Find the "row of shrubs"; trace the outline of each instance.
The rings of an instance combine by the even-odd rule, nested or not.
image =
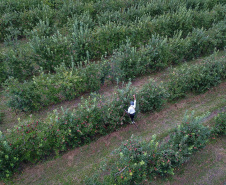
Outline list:
[[[3,121],[4,113],[2,112],[0,112],[0,123],[1,125]]]
[[[46,74],[42,71],[40,72],[40,76],[33,77],[33,80],[21,84],[18,79],[11,78],[6,81],[4,85],[5,89],[5,93],[8,98],[8,104],[11,108],[26,112],[38,110],[46,106],[66,100],[71,100],[85,92],[93,91],[97,90],[107,81],[115,82],[116,80],[125,81],[129,79],[133,79],[138,76],[164,68],[170,64],[178,64],[184,61],[188,60],[212,53],[214,48],[223,49],[225,45],[226,26],[225,21],[221,21],[208,30],[198,29],[194,29],[192,33],[189,33],[187,37],[183,39],[180,32],[172,38],[162,37],[154,34],[145,46],[138,49],[132,46],[131,42],[127,39],[127,43],[116,50],[110,59],[103,59],[97,63],[93,63],[89,62],[80,64],[80,67],[74,67],[68,68],[64,65],[55,68],[56,74]]]
[[[22,12],[25,10],[29,10],[32,8],[36,8],[40,7],[41,4],[45,4],[49,6],[53,9],[59,10],[60,9],[65,8],[66,11],[66,6],[68,11],[63,13],[68,14],[65,17],[78,13],[76,10],[80,9],[79,13],[88,11],[88,9],[86,10],[81,8],[80,6],[86,7],[86,9],[89,5],[91,8],[90,9],[96,10],[90,14],[94,14],[94,12],[101,13],[99,12],[111,11],[111,12],[120,10],[121,9],[125,9],[125,11],[134,6],[145,5],[143,4],[149,3],[149,0],[138,0],[132,2],[129,0],[109,0],[103,3],[102,1],[85,0],[81,1],[66,0],[63,2],[60,0],[54,0],[50,1],[42,0],[41,1],[35,0],[22,0],[19,2],[15,0],[4,0],[6,1],[1,1],[0,6],[0,14],[2,15],[5,13],[18,12]],[[222,0],[201,0],[197,1],[191,0],[186,0],[187,8],[194,8],[198,5],[201,7],[209,8],[210,9],[217,3],[224,3],[224,1]],[[154,7],[156,7],[155,2],[157,5],[157,3],[161,5],[161,6],[175,3],[175,4],[182,3],[178,0],[173,0],[175,1],[152,1]],[[58,5],[54,7],[55,3],[56,4]],[[165,10],[165,7],[161,8]],[[91,2],[93,3],[88,3]]]
[[[9,0],[5,1],[0,1],[0,14],[2,18],[0,20],[0,40],[2,40],[13,34],[21,37],[26,35],[26,33],[34,28],[40,21],[44,21],[49,20],[51,23],[51,28],[64,26],[66,20],[71,18],[80,16],[82,14],[87,12],[89,17],[97,24],[105,23],[109,21],[115,21],[112,18],[112,14],[113,14],[120,19],[122,18],[135,19],[133,18],[140,15],[143,13],[151,12],[152,15],[157,15],[162,13],[165,11],[169,11],[176,10],[176,6],[185,4],[187,8],[196,8],[198,5],[200,9],[205,8],[210,9],[218,3],[223,3],[223,0],[214,0],[202,1],[204,0],[194,1],[190,0],[183,3],[178,0],[176,1],[152,1],[151,3],[147,0],[135,1],[124,1],[120,0],[116,1],[108,1],[104,3],[101,1],[92,2],[94,1],[76,1],[70,0],[64,1],[56,0],[52,1],[44,0],[40,1],[36,0],[24,0],[19,2],[15,0]],[[138,11],[139,7],[143,9],[143,11]],[[146,8],[151,4],[150,8]],[[43,11],[43,15],[41,14]]]
[[[4,82],[9,76],[17,78],[21,81],[29,79],[34,75],[38,74],[38,70],[41,66],[46,71],[54,72],[56,67],[64,62],[67,67],[70,67],[72,62],[73,62],[77,65],[79,61],[83,61],[87,59],[97,59],[106,54],[112,54],[114,49],[118,48],[126,43],[126,39],[130,39],[132,46],[139,46],[146,45],[151,36],[155,33],[157,33],[165,37],[173,37],[178,30],[183,30],[181,34],[181,38],[185,37],[189,31],[192,31],[193,27],[204,28],[208,28],[212,26],[212,23],[224,19],[224,15],[225,5],[215,5],[211,11],[205,9],[199,10],[187,10],[185,6],[178,7],[178,11],[171,13],[166,13],[153,19],[150,15],[145,15],[134,23],[127,23],[123,25],[113,22],[92,28],[89,27],[94,23],[88,14],[83,14],[79,17],[72,18],[72,21],[68,25],[68,31],[63,31],[68,32],[67,36],[57,30],[56,34],[51,28],[51,23],[49,19],[43,20],[38,22],[36,27],[29,34],[30,39],[28,47],[21,47],[21,45],[16,45],[16,47],[10,50],[0,53],[0,83]],[[45,16],[44,12],[42,15]]]
[[[10,176],[13,172],[22,161],[36,162],[55,153],[57,155],[63,151],[86,144],[99,137],[115,130],[130,122],[129,116],[125,115],[124,109],[128,109],[128,104],[131,100],[132,96],[137,90],[129,83],[123,88],[119,88],[114,91],[111,98],[102,96],[98,94],[93,94],[87,99],[82,99],[81,102],[75,110],[71,112],[62,110],[62,115],[55,111],[42,121],[38,120],[33,120],[32,117],[27,121],[21,122],[12,129],[7,131],[4,139],[2,136],[0,159],[0,171],[3,177]],[[167,87],[168,83],[165,84],[161,83],[157,85],[152,79],[150,82],[141,89],[137,94],[137,98],[138,102],[136,110],[137,112],[143,112],[159,110],[163,105],[172,95],[173,92],[168,92]],[[214,57],[211,62],[206,62],[198,64],[204,68],[209,68],[205,66],[211,65],[220,78],[223,78],[225,73],[225,62],[224,58],[214,61]],[[209,81],[212,84],[213,78],[209,78],[210,75],[206,73],[198,73],[203,82]],[[194,69],[192,66],[187,74],[188,79],[191,79],[192,71]],[[204,88],[202,87],[209,84],[199,82],[199,88]],[[220,68],[216,65],[221,65],[221,68]],[[191,87],[194,85],[190,82]],[[209,73],[215,76],[215,74]]]
[[[184,7],[178,7],[177,12],[171,13],[166,13],[155,18],[151,16],[147,15],[136,21],[131,23],[126,23],[123,25],[113,22],[95,27],[94,29],[90,29],[87,25],[79,21],[75,21],[71,28],[66,36],[59,32],[49,36],[36,35],[34,31],[29,42],[33,53],[33,60],[45,70],[53,72],[54,71],[54,67],[60,64],[64,61],[66,66],[70,66],[72,61],[76,64],[87,59],[98,59],[104,55],[111,55],[115,49],[119,48],[120,45],[126,42],[126,39],[130,39],[132,46],[136,46],[145,45],[153,34],[158,34],[161,36],[172,38],[174,36],[175,32],[182,31],[182,38],[186,37],[188,33],[192,31],[193,28],[210,28],[212,24],[224,19],[225,15],[225,9],[226,5],[216,5],[211,11],[207,10],[188,10]],[[47,23],[44,30],[49,28]],[[87,52],[90,54],[87,56]]]
[[[132,138],[124,142],[123,142],[119,148],[112,152],[111,161],[110,165],[106,165],[107,160],[103,164],[92,177],[87,177],[84,184],[142,184],[145,180],[150,182],[157,177],[166,177],[174,174],[175,169],[183,165],[183,163],[187,162],[193,153],[204,147],[207,143],[211,135],[226,135],[226,113],[220,113],[215,118],[215,125],[212,129],[203,125],[202,122],[206,115],[199,117],[194,117],[194,112],[190,115],[185,115],[181,125],[178,125],[169,135],[170,139],[157,140],[155,135],[153,135],[151,141],[142,140],[139,138]]]
[[[170,93],[170,99],[176,99],[180,97],[183,97],[188,93],[186,92],[203,93],[205,92],[215,85],[220,83],[222,79],[225,79],[226,75],[226,60],[225,55],[218,61],[212,62],[213,59],[208,60],[204,62],[204,64],[193,65],[191,66],[186,65],[186,64],[179,68],[175,70],[171,71],[170,75],[169,76],[168,86],[168,90]]]

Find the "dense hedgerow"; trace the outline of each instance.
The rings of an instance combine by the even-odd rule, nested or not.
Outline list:
[[[6,79],[10,77],[13,77],[19,79],[22,81],[29,79],[32,75],[36,73],[38,71],[34,68],[38,66],[34,64],[33,60],[31,60],[29,53],[28,55],[29,49],[25,47],[20,48],[17,44],[13,48],[3,53],[2,54],[2,69],[4,69],[3,73],[0,76],[1,78],[2,76],[2,83]]]
[[[97,94],[93,94],[86,100],[82,99],[82,101],[78,108],[72,112],[64,111],[62,115],[59,115],[56,111],[50,115],[43,121],[30,120],[26,122],[22,122],[6,134],[7,138],[7,142],[11,144],[13,148],[18,149],[19,161],[28,161],[35,162],[53,153],[57,155],[62,151],[66,151],[68,149],[83,145],[102,135],[104,135],[115,130],[125,124],[130,122],[129,116],[126,116],[124,110],[128,108],[127,103],[131,101],[136,89],[131,86],[130,82],[125,88],[117,89],[113,94],[110,100],[103,97]],[[177,148],[178,150],[182,150],[187,153],[180,156],[174,160],[176,160],[180,157],[185,161],[192,151],[200,147],[204,146],[206,138],[202,133],[209,134],[199,123],[202,120],[191,117],[189,121],[185,120],[180,128],[179,126],[172,137],[169,142],[178,143],[176,146],[188,146],[188,150]],[[154,111],[160,109],[163,105],[163,101],[159,97],[166,98],[168,89],[160,86],[158,87],[152,80],[149,85],[143,87],[137,94],[138,103],[136,111]],[[168,164],[168,163],[157,161],[155,172],[158,174],[163,175],[167,173],[171,173],[171,165],[177,162]],[[220,63],[224,65],[224,60],[216,60],[212,57],[212,63],[209,59],[208,61],[200,64],[204,69],[211,64],[212,67],[216,66],[223,69],[223,66],[219,67]],[[211,68],[207,79],[201,78],[205,81],[213,78],[209,75],[215,76],[215,73],[211,73]],[[200,70],[199,75],[195,77],[198,79],[206,75]],[[199,88],[201,93],[203,88],[202,85],[205,87],[207,83],[200,83]],[[197,70],[192,66],[186,69],[193,75],[192,69]],[[143,158],[141,158],[139,169],[143,166],[144,162]],[[192,81],[188,81],[189,85],[192,86]],[[174,151],[176,149],[171,147],[170,151]],[[148,173],[146,171],[143,178],[145,178]],[[223,74],[220,78],[226,78]],[[154,106],[149,105],[151,101]],[[188,86],[185,82],[184,86]],[[188,80],[191,77],[187,76]],[[164,86],[167,87],[167,82]],[[161,169],[166,167],[166,170]],[[149,97],[147,95],[149,91]]]
[[[0,125],[3,121],[4,113],[2,112],[0,112]]]
[[[197,10],[186,10],[185,5],[179,7],[179,11],[171,11],[174,13],[167,13],[167,11],[162,15],[154,19],[152,19],[150,15],[145,15],[135,21],[137,22],[128,23],[128,21],[123,25],[113,22],[109,22],[103,25],[95,27],[94,19],[86,12],[73,17],[67,21],[68,28],[63,28],[64,31],[59,31],[57,27],[52,26],[51,17],[52,15],[45,16],[43,12],[43,19],[39,19],[33,29],[28,33],[30,40],[30,47],[25,49],[20,48],[2,53],[4,61],[1,66],[3,73],[1,73],[2,82],[10,76],[12,76],[21,80],[28,79],[37,72],[37,67],[43,67],[43,69],[53,72],[56,66],[64,62],[68,68],[70,66],[72,61],[76,63],[87,59],[98,58],[106,54],[112,53],[114,49],[119,47],[129,36],[132,46],[136,45],[139,47],[146,44],[150,36],[155,32],[161,35],[169,34],[170,38],[176,29],[183,30],[180,34],[181,40],[193,26],[188,29],[184,29],[185,25],[192,23],[194,16],[191,11],[197,11],[195,20],[197,27],[202,27],[207,28],[211,26],[213,22],[217,22],[224,18],[224,6],[218,5],[212,7],[211,14],[205,8],[201,8],[202,16],[200,14]],[[11,39],[15,39],[15,35],[18,35],[20,31],[14,28],[10,28],[11,32],[8,36],[6,40],[10,42]],[[221,39],[221,48],[224,47],[224,38],[222,38],[224,24],[218,27],[218,28]],[[214,46],[213,39],[210,44],[212,44],[207,51],[208,53]],[[50,12],[44,7],[48,6],[44,4],[43,9],[46,13]],[[180,24],[174,25],[174,22],[179,22],[184,25],[180,28]],[[199,48],[190,50],[199,52],[200,46]],[[32,22],[31,20],[22,22],[26,23],[29,22],[29,26]],[[39,13],[35,11],[34,15],[39,15]],[[169,56],[171,53],[164,53],[164,54]],[[176,7],[180,5],[180,2],[178,5],[175,1]],[[148,27],[152,27],[151,33]],[[203,17],[207,17],[208,19],[203,20]],[[182,54],[185,51],[179,50]],[[175,6],[171,5],[169,7],[173,8]],[[68,32],[66,37],[64,32]],[[129,9],[126,13],[130,13]],[[90,53],[87,55],[87,50]],[[185,49],[187,54],[188,50]],[[1,25],[5,25],[3,22]],[[13,66],[10,68],[7,66]],[[165,65],[160,65],[160,67]]]
[[[159,84],[157,84],[151,79],[148,83],[143,86],[141,91],[139,93],[139,103],[141,112],[148,112],[156,110],[159,110],[166,101],[168,97],[168,93],[166,89],[165,87],[164,89],[163,83]]]
[[[219,135],[226,135],[226,112],[221,112],[223,113],[219,113],[215,118],[215,123],[213,133]]]
[[[25,111],[39,110],[45,106],[66,100],[70,100],[80,95],[85,92],[98,90],[105,81],[125,81],[150,72],[162,69],[170,64],[178,64],[186,60],[190,60],[204,54],[205,52],[210,53],[214,51],[214,46],[221,50],[225,43],[225,35],[223,35],[226,30],[224,25],[224,21],[218,23],[212,28],[208,30],[198,29],[194,29],[187,37],[183,39],[180,32],[172,38],[168,39],[157,35],[153,35],[145,47],[138,49],[132,46],[129,40],[116,51],[110,59],[102,59],[102,61],[96,64],[88,63],[84,65],[87,67],[75,67],[70,69],[62,65],[61,67],[55,68],[56,74],[45,74],[41,71],[41,75],[33,78],[33,80],[22,84],[16,79],[10,78],[5,83],[5,91],[8,98],[8,105],[14,109]],[[19,68],[16,70],[21,70],[24,68]],[[175,97],[178,93],[174,93]]]
[[[191,116],[185,115],[185,116],[181,124],[171,132],[169,141],[156,141],[156,135],[153,135],[151,141],[146,141],[131,137],[131,139],[124,142],[122,144],[119,148],[112,152],[113,156],[114,164],[110,166],[101,169],[110,169],[107,174],[101,177],[98,173],[93,177],[90,177],[85,180],[85,184],[137,184],[142,183],[145,179],[151,181],[155,178],[160,176],[165,177],[169,175],[174,175],[174,169],[189,160],[190,156],[196,151],[201,148],[205,146],[211,133],[211,129],[202,125],[202,121],[205,116],[199,117],[194,117],[192,113]],[[101,171],[99,168],[99,174],[106,174],[105,171]]]
[[[169,76],[168,89],[168,90],[170,94],[170,99],[172,100],[181,97],[185,96],[187,92],[202,93],[203,93],[208,90],[208,89],[217,85],[223,80],[221,79],[225,79],[226,69],[225,56],[224,56],[220,59],[218,60],[214,60],[216,59],[210,57],[209,60],[203,61],[202,60],[201,64],[197,64],[190,66],[186,65],[186,64],[181,67],[177,69],[172,71]]]
[[[19,83],[18,79],[13,78],[9,78],[5,83],[6,87],[6,96],[10,97],[9,106],[23,111],[27,111],[38,110],[42,107],[45,106],[66,100],[71,100],[85,92],[92,92],[97,90],[100,88],[102,76],[101,71],[102,71],[101,66],[93,63],[90,64],[86,64],[86,68],[81,67],[69,69],[63,65],[62,65],[56,69],[56,74],[45,74],[42,70],[39,76],[34,76],[32,81],[23,83],[23,84]]]
[[[34,121],[32,118],[24,124],[20,122],[17,126],[6,134],[7,139],[4,139],[3,144],[7,141],[11,145],[10,150],[4,150],[5,144],[3,147],[0,160],[2,174],[6,177],[12,173],[13,169],[17,169],[8,167],[6,170],[5,164],[10,164],[10,161],[3,160],[5,155],[9,155],[10,160],[14,157],[14,152],[10,154],[11,150],[16,151],[17,157],[20,159],[11,162],[13,167],[22,161],[29,161],[34,162],[38,161],[44,157],[54,153],[57,155],[61,152],[71,148],[81,146],[102,135],[104,135],[115,130],[123,125],[128,123],[130,119],[129,116],[125,116],[124,110],[128,107],[127,103],[131,100],[132,95],[135,93],[135,89],[131,87],[131,83],[124,88],[116,90],[112,97],[111,101],[97,94],[94,94],[86,100],[82,99],[81,103],[75,111],[73,112],[64,111],[63,115],[59,115],[56,111],[52,114],[44,121]]]
[[[130,1],[119,0],[117,1],[107,1],[103,3],[102,1],[78,1],[68,0],[64,1],[56,0],[52,1],[44,0],[40,1],[36,0],[23,0],[19,2],[14,0],[9,0],[5,1],[0,1],[0,14],[2,18],[0,21],[2,23],[0,27],[0,40],[2,40],[9,34],[11,34],[9,30],[17,29],[18,33],[18,36],[25,36],[27,31],[31,31],[35,25],[41,20],[42,21],[49,17],[52,23],[50,27],[58,27],[60,28],[65,25],[65,20],[72,18],[74,16],[79,16],[84,13],[88,12],[88,13],[96,24],[104,24],[109,21],[115,21],[112,19],[112,15],[118,20],[125,20],[125,19],[133,21],[137,17],[147,13],[153,16],[161,14],[167,11],[171,12],[173,11],[177,11],[177,7],[185,5],[188,9],[191,8],[193,9],[199,7],[199,9],[212,9],[215,4],[219,3],[223,3],[223,1],[215,1],[209,0],[205,2],[201,0],[197,1],[190,1],[182,2],[178,0],[176,1],[155,1],[149,2],[148,0]],[[41,15],[40,12],[46,11],[44,10],[48,10],[49,14]]]
[[[18,167],[20,162],[21,162],[19,158],[20,154],[18,153],[20,153],[18,149],[11,146],[11,145],[4,136],[2,132],[0,130],[0,179],[8,178],[9,176],[13,175],[13,173]]]
[[[25,37],[27,31],[29,31],[33,29],[40,20],[44,21],[49,20],[51,24],[49,25],[52,26],[54,22],[54,10],[49,7],[49,6],[42,3],[36,7],[31,7],[31,9],[25,10],[22,12],[15,11],[8,13],[6,13],[1,16],[0,23],[0,41],[7,39],[8,36],[17,38],[24,37]]]
[[[0,53],[0,84],[2,84],[7,78],[7,74],[5,72],[5,66],[4,66],[2,53]]]
[[[188,10],[184,7],[179,7],[178,11],[174,13],[166,13],[153,19],[151,16],[145,16],[135,22],[124,24],[126,25],[121,25],[115,22],[109,22],[106,24],[90,29],[89,26],[79,21],[75,21],[66,37],[59,33],[49,36],[33,37],[30,41],[31,48],[33,49],[34,55],[34,59],[38,64],[40,66],[49,71],[53,70],[54,66],[58,65],[64,61],[70,64],[71,58],[76,63],[87,59],[87,50],[89,53],[89,59],[97,59],[106,54],[110,55],[117,48],[129,38],[133,46],[138,46],[145,41],[146,41],[155,33],[165,37],[173,37],[176,31],[182,31],[182,37],[184,37],[192,30],[195,25],[199,28],[210,28],[212,24],[224,19],[223,14],[225,7],[221,5],[217,5],[210,11],[203,11],[202,16],[195,10]],[[208,17],[208,19],[203,19],[203,17]]]

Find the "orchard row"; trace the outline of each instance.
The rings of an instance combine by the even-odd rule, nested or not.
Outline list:
[[[116,22],[108,22],[92,28],[92,20],[85,20],[76,17],[67,28],[63,29],[66,34],[61,31],[52,32],[51,30],[49,21],[40,21],[38,27],[32,30],[29,35],[29,45],[26,47],[21,47],[21,45],[16,45],[13,49],[0,53],[0,72],[0,83],[4,82],[7,78],[12,77],[17,78],[21,81],[32,78],[30,77],[40,73],[36,70],[41,68],[45,71],[55,72],[55,67],[63,63],[68,67],[71,67],[72,61],[76,65],[82,61],[89,60],[97,60],[104,56],[113,54],[115,50],[125,44],[127,39],[130,39],[132,46],[137,47],[145,46],[151,37],[156,34],[166,37],[171,38],[181,31],[182,31],[182,38],[184,38],[195,28],[200,28],[209,29],[213,24],[225,19],[225,15],[226,5],[218,4],[214,6],[209,10],[204,8],[200,10],[194,9],[186,9],[186,6],[178,6],[176,12],[166,12],[154,18],[148,14],[146,14],[132,22],[126,21],[123,25]]]
[[[188,161],[192,154],[200,149],[205,147],[210,137],[215,137],[215,135],[226,135],[226,113],[220,113],[215,118],[215,124],[212,129],[203,125],[202,122],[206,115],[199,117],[194,117],[194,112],[190,115],[185,115],[182,123],[169,134],[169,140],[157,140],[155,135],[153,135],[151,141],[143,141],[137,138],[132,138],[122,143],[119,148],[112,152],[111,163],[112,165],[106,165],[106,163],[110,161],[105,161],[104,165],[100,167],[92,177],[87,177],[84,182],[88,185],[93,184],[131,184],[143,183],[145,180],[150,182],[159,177],[166,177],[170,175],[174,175],[174,172],[181,167],[184,163]],[[109,175],[102,175],[107,174]]]
[[[46,157],[53,154],[57,155],[61,152],[89,143],[101,136],[112,132],[126,124],[130,123],[130,119],[123,110],[128,108],[128,104],[131,100],[132,95],[136,92],[137,96],[137,105],[136,109],[137,113],[153,111],[161,109],[166,101],[169,101],[179,97],[183,97],[187,92],[203,92],[220,83],[222,79],[225,79],[226,69],[225,60],[225,56],[216,60],[213,55],[205,61],[190,67],[186,65],[177,70],[173,70],[171,76],[170,81],[163,83],[157,84],[151,79],[139,92],[129,83],[123,88],[117,88],[113,93],[109,102],[109,97],[105,97],[98,94],[91,94],[88,99],[83,99],[76,109],[71,112],[62,110],[62,115],[55,111],[51,114],[43,121],[30,119],[31,120],[20,122],[11,130],[7,130],[4,137],[1,134],[0,141],[1,150],[0,153],[0,170],[1,178],[9,177],[16,170],[20,163],[28,161],[33,162],[37,162]],[[179,78],[182,74],[184,78]],[[188,134],[192,134],[190,131]]]
[[[43,21],[46,23],[47,19],[50,23],[51,30],[55,27],[59,28],[59,29],[63,27],[75,17],[79,17],[82,22],[91,19],[94,25],[106,24],[109,21],[121,21],[135,20],[139,16],[146,14],[149,14],[153,16],[161,14],[164,12],[176,11],[178,6],[185,5],[187,9],[191,8],[206,9],[211,9],[218,3],[224,3],[224,0],[210,0],[206,1],[202,0],[197,1],[189,0],[185,2],[182,2],[178,0],[171,1],[143,0],[138,0],[134,1],[124,0],[96,1],[80,1],[68,0],[64,1],[58,0],[22,0],[18,1],[14,0],[6,0],[0,2],[0,14],[2,18],[0,20],[0,40],[6,39],[7,37],[14,36],[18,36],[23,37],[30,31],[34,29],[39,29],[38,24]]]
[[[34,76],[33,79],[24,83],[20,83],[18,79],[14,78],[10,78],[4,83],[5,93],[8,98],[8,103],[9,107],[23,111],[36,111],[46,106],[67,100],[71,100],[81,95],[85,92],[91,92],[96,91],[107,81],[115,82],[116,80],[121,81],[126,81],[145,74],[162,69],[171,64],[179,64],[185,61],[193,59],[203,55],[211,54],[215,48],[219,49],[223,49],[225,46],[226,25],[224,20],[218,23],[213,25],[213,27],[207,30],[201,29],[194,29],[184,39],[182,36],[182,32],[179,32],[171,38],[155,35],[154,35],[148,40],[146,45],[139,48],[133,47],[129,39],[125,45],[121,45],[119,49],[114,52],[111,58],[107,59],[103,58],[100,62],[94,63],[91,62],[81,63],[80,67],[73,66],[69,68],[63,64],[53,69],[57,72],[54,74],[46,74],[41,70],[39,76]]]

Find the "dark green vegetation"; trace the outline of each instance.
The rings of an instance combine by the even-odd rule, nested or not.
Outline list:
[[[129,117],[124,117],[124,111],[127,107],[127,103],[136,91],[130,83],[124,88],[120,89],[116,89],[110,101],[106,98],[98,94],[92,94],[88,99],[84,99],[80,105],[73,112],[63,111],[63,114],[59,115],[56,111],[52,114],[48,116],[47,120],[42,121],[30,119],[29,121],[21,122],[6,135],[7,139],[2,138],[2,144],[7,141],[13,146],[3,145],[1,146],[7,151],[2,153],[2,157],[9,153],[12,160],[4,161],[7,164],[1,164],[5,167],[4,171],[8,176],[7,170],[10,172],[22,161],[36,162],[44,157],[52,154],[59,155],[59,152],[66,151],[71,148],[84,145],[97,138],[113,131],[125,124],[129,124]],[[141,112],[155,111],[161,108],[164,102],[166,102],[168,97],[175,100],[175,96],[180,97],[186,95],[180,92],[189,92],[194,90],[196,92],[205,92],[207,89],[220,83],[225,76],[225,56],[217,60],[212,56],[201,63],[192,66],[182,65],[179,69],[172,72],[170,81],[163,84],[158,85],[151,79],[137,94],[137,98],[141,100],[140,105],[136,110],[138,114],[140,108]],[[187,74],[184,74],[184,77],[187,81],[181,84],[178,77],[183,69],[186,69]],[[202,69],[203,72],[196,73],[196,69]],[[12,165],[9,170],[6,168],[10,166],[11,163]],[[194,75],[198,80],[194,81]],[[205,70],[210,71],[208,74]],[[203,83],[207,81],[209,83]]]
[[[34,1],[24,1],[23,8],[19,11],[19,3],[2,3],[2,7],[6,7],[5,16],[28,13],[30,29],[26,28],[19,24],[24,21],[17,19],[8,20],[7,24],[2,22],[2,36],[7,44],[12,46],[2,51],[0,55],[1,61],[1,76],[2,82],[9,78],[5,85],[6,92],[14,102],[7,102],[10,107],[23,111],[34,111],[46,106],[67,100],[71,100],[85,92],[97,90],[107,81],[126,80],[154,71],[159,70],[171,64],[178,64],[184,61],[212,53],[215,49],[223,49],[225,45],[225,5],[223,1],[188,1],[184,2],[176,1],[125,1],[108,1],[104,3],[100,1],[80,2],[67,1],[63,3],[59,1],[41,1],[39,5]],[[17,42],[18,38],[26,36],[27,42],[23,47]],[[13,37],[8,30],[12,28],[20,28],[18,34]],[[118,12],[120,19],[112,20],[111,14]],[[31,16],[32,12],[39,18],[38,22]],[[11,41],[6,40],[6,35],[11,35]],[[17,7],[15,12],[11,6]],[[36,11],[42,12],[41,17]],[[1,20],[6,22],[4,15]],[[93,60],[99,60],[94,65]],[[27,7],[32,7],[28,12]]]
[[[173,69],[169,76],[169,80],[163,83],[157,83],[152,80],[147,83],[139,92],[129,84],[124,88],[118,87],[110,99],[93,92],[88,99],[83,99],[80,105],[73,112],[62,110],[62,115],[55,111],[44,119],[21,120],[13,129],[1,134],[0,169],[2,179],[10,176],[22,162],[36,162],[76,147],[81,146],[112,132],[129,122],[129,118],[124,117],[123,109],[126,109],[131,96],[135,91],[140,102],[136,111],[147,112],[160,110],[167,101],[175,101],[191,92],[198,94],[203,93],[222,82],[225,78],[225,54],[220,58],[210,57],[203,62],[192,66],[182,64],[186,61],[211,54],[216,50],[223,50],[225,46],[226,25],[225,20],[226,6],[223,0],[189,0],[182,2],[178,0],[162,1],[155,0],[151,1],[146,0],[126,1],[119,0],[93,1],[25,0],[19,2],[14,0],[0,1],[0,38],[1,42],[0,57],[0,81],[6,103],[12,110],[26,112],[33,112],[54,104],[79,97],[86,92],[98,91],[104,84],[127,81],[152,72],[160,71],[171,65],[182,65],[177,69]],[[217,117],[216,122],[215,133],[221,134],[225,128],[220,121],[224,119]],[[147,168],[142,171],[142,177],[131,178],[130,183],[141,181],[147,176],[147,172],[143,173]],[[157,173],[159,174],[172,173],[174,166]],[[4,118],[0,113],[0,123]],[[173,152],[177,152],[175,148],[171,148]]]
[[[174,170],[178,167],[182,166],[183,163],[187,162],[192,154],[205,146],[211,134],[211,130],[209,127],[203,126],[201,122],[202,122],[205,116],[201,117],[194,117],[193,114],[189,115],[185,115],[183,120],[181,124],[174,128],[170,134],[168,139],[161,141],[156,140],[156,135],[153,135],[150,141],[141,141],[136,138],[132,138],[122,143],[122,144],[117,150],[113,151],[113,157],[114,163],[111,162],[108,168],[105,164],[99,168],[101,172],[97,173],[91,178],[87,178],[86,184],[133,184],[142,183],[146,178],[150,181],[157,177],[163,177],[169,175],[174,175]],[[226,113],[223,113],[216,118],[225,117]],[[221,125],[226,125],[226,120],[222,121]],[[103,176],[104,172],[108,174]],[[224,130],[222,128],[221,132]]]

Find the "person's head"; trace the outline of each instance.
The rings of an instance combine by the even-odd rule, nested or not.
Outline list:
[[[130,105],[134,105],[134,102],[132,101],[131,100]]]

